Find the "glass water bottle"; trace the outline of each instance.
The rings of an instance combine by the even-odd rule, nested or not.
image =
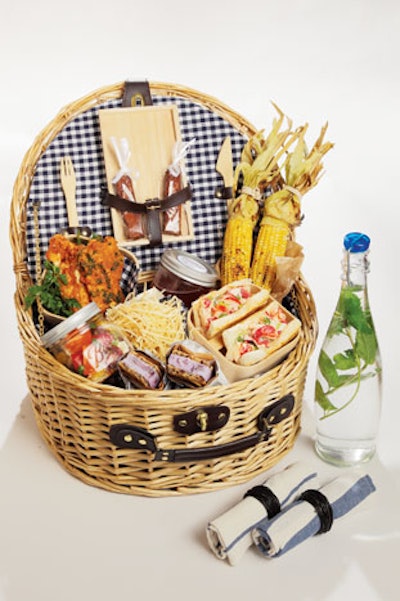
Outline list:
[[[369,236],[361,233],[353,232],[345,235],[342,268],[342,283],[339,299],[322,345],[318,361],[315,389],[316,437],[315,445],[318,455],[327,462],[342,466],[355,465],[369,460],[375,452],[381,407],[381,360],[377,338],[368,300],[367,275],[369,271],[369,261],[368,257],[370,242]]]

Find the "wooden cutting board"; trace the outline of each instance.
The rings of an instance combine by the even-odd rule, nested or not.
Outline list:
[[[162,198],[163,181],[166,170],[173,160],[173,151],[175,143],[181,139],[178,110],[176,105],[172,105],[108,109],[99,110],[99,116],[108,190],[111,194],[115,194],[115,188],[112,182],[119,170],[120,166],[111,141],[112,136],[118,139],[126,138],[129,144],[130,156],[128,164],[132,175],[135,194],[137,202],[144,202],[148,199]],[[111,209],[114,235],[118,242],[122,244],[148,244],[148,238],[133,241],[125,237],[122,215],[117,209]],[[193,238],[193,227],[190,208],[190,200],[184,204],[184,216],[181,236],[163,235],[163,241],[187,240]],[[183,176],[183,185],[186,185],[185,166],[181,164]]]

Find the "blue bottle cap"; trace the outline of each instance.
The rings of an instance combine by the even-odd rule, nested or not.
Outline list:
[[[352,232],[345,235],[344,240],[344,246],[347,251],[354,253],[364,252],[368,250],[370,245],[370,238],[365,234],[357,232]]]

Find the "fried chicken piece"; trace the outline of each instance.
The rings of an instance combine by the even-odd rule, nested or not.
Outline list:
[[[107,236],[102,239],[92,238],[86,246],[80,247],[78,254],[78,265],[91,300],[95,302],[102,311],[123,301],[124,297],[120,284],[124,263],[124,257],[115,240],[112,236]]]
[[[124,297],[120,285],[124,264],[124,257],[115,240],[112,236],[101,238],[91,238],[87,244],[79,244],[62,234],[55,234],[50,240],[46,255],[46,259],[56,265],[67,280],[66,284],[60,284],[60,294],[65,299],[75,299],[83,307],[93,300],[102,311],[123,301]]]
[[[79,303],[81,307],[87,305],[90,301],[89,295],[82,279],[78,264],[78,255],[80,247],[65,236],[61,234],[56,234],[51,237],[46,255],[46,259],[56,265],[59,269],[61,274],[65,275],[67,282],[64,284],[60,283],[60,294],[65,299],[74,299]],[[76,307],[75,312],[80,307]]]

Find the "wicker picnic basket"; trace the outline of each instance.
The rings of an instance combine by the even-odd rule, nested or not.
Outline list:
[[[49,449],[69,473],[86,483],[109,491],[154,497],[205,492],[245,482],[273,466],[292,449],[300,428],[303,394],[309,358],[314,348],[317,334],[317,319],[312,295],[301,275],[295,284],[294,299],[302,327],[297,345],[281,363],[260,376],[245,379],[231,384],[195,389],[173,389],[156,392],[145,390],[127,390],[107,384],[92,382],[70,371],[56,360],[41,344],[38,324],[41,316],[26,310],[24,301],[28,288],[35,282],[49,237],[68,223],[57,176],[59,158],[66,153],[72,155],[77,168],[79,189],[77,193],[78,210],[88,224],[101,234],[113,234],[109,211],[94,202],[105,179],[97,119],[98,107],[120,107],[126,83],[122,82],[99,90],[65,107],[38,136],[25,156],[16,180],[11,206],[10,232],[16,282],[15,303],[19,331],[25,355],[27,383],[38,428]],[[204,259],[215,262],[219,256],[226,215],[221,203],[210,201],[219,182],[215,169],[215,160],[222,140],[227,134],[231,136],[234,161],[238,161],[244,141],[257,130],[245,119],[214,98],[181,86],[150,82],[149,87],[154,102],[165,103],[172,102],[178,105],[184,136],[196,135],[198,147],[187,166],[189,178],[193,187],[193,219],[197,234],[194,240],[182,243],[182,248],[202,255]],[[134,250],[140,266],[139,280],[151,283],[152,274],[163,248],[142,247]],[[177,426],[183,420],[198,420],[199,413],[223,419],[224,427],[200,429],[191,434],[182,433]],[[40,230],[40,253],[36,238]]]

